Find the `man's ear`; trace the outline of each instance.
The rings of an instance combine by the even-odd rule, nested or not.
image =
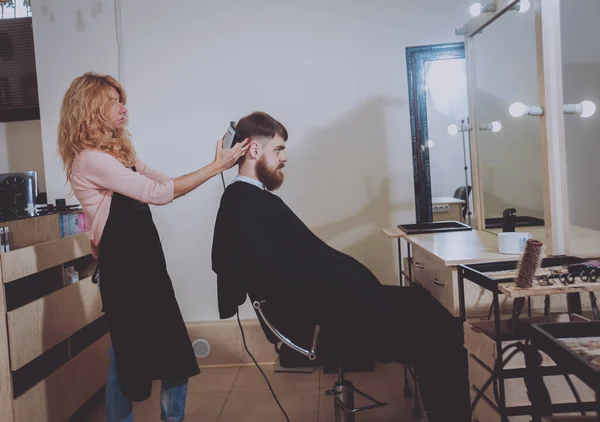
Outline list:
[[[259,156],[262,148],[259,142],[253,141],[251,141],[247,152],[246,155],[255,159],[257,159]]]

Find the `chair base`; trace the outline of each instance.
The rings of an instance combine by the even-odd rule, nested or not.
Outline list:
[[[352,382],[346,380],[344,381],[335,383],[333,389],[335,395],[340,401],[334,399],[334,406],[335,422],[355,422],[355,413],[346,412],[343,406],[344,404],[347,409],[354,409],[354,388]]]
[[[351,381],[344,379],[344,371],[340,364],[338,368],[338,379],[334,384],[331,390],[326,391],[325,395],[332,395],[334,399],[335,422],[355,422],[355,414],[358,412],[381,407],[385,407],[389,403],[380,402],[354,387]],[[372,405],[365,406],[358,408],[354,408],[354,392],[356,392],[373,403]]]

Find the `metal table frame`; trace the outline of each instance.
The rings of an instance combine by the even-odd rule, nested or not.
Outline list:
[[[499,289],[499,284],[515,281],[511,278],[501,279],[493,279],[482,273],[490,271],[516,270],[517,261],[500,262],[457,266],[459,294],[460,317],[463,322],[467,321],[465,298],[464,280],[466,279],[487,290],[493,294],[493,300],[492,304],[494,319],[494,340],[496,344],[496,356],[502,360],[502,341],[519,341],[527,339],[529,335],[528,331],[523,329],[526,324],[517,324],[515,331],[511,333],[502,332],[499,296],[504,293]],[[500,403],[496,406],[483,395],[482,399],[501,413],[502,421],[508,421],[507,416],[530,415],[535,412],[533,406],[506,407],[506,401],[504,379],[523,378],[526,369],[521,368],[517,369],[502,369],[498,374],[497,378]],[[591,411],[597,410],[595,401],[585,403],[572,403],[552,404],[551,408],[554,413],[578,412],[582,410]],[[559,266],[582,262],[581,258],[567,257],[545,258],[541,267]],[[541,367],[539,372],[543,375],[563,375],[564,371],[556,366],[551,367]],[[572,297],[568,302],[569,313],[581,313],[581,302],[577,303]],[[549,300],[546,300],[545,318],[549,317]],[[576,295],[579,300],[579,293],[569,294]]]
[[[403,365],[404,371],[404,386],[403,393],[405,398],[409,398],[413,397],[413,392],[409,384],[408,374],[410,374],[414,383],[414,394],[413,417],[417,419],[421,418],[422,414],[422,410],[419,403],[418,374],[415,368]],[[412,274],[412,265],[411,246],[410,242],[406,241],[407,247],[408,269],[408,274],[403,270],[402,241],[403,237],[398,237],[397,241],[399,264],[400,285],[403,287],[407,286],[404,280],[408,280],[408,286],[413,287]]]
[[[559,338],[576,337],[600,337],[600,321],[590,321],[588,322],[558,323],[551,323],[531,324],[529,327],[529,332],[532,344],[539,350],[542,351],[552,358],[559,366],[569,368],[569,372],[576,376],[594,390],[596,397],[596,405],[594,409],[600,419],[600,367],[596,367],[588,363],[585,359],[578,355],[558,340]]]

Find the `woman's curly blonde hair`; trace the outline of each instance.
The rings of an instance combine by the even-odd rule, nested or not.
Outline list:
[[[115,129],[110,126],[108,120],[111,107],[111,87],[116,90],[122,103],[126,104],[126,94],[122,86],[111,76],[88,72],[73,80],[63,99],[58,128],[58,150],[67,174],[67,181],[70,181],[73,162],[78,154],[85,148],[104,151],[114,156],[125,166],[135,166],[136,154],[129,135],[125,129]]]

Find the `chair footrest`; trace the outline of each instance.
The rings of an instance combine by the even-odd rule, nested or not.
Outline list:
[[[356,408],[348,408],[344,402],[338,397],[339,392],[335,391],[335,386],[339,386],[339,383],[336,382],[334,388],[325,392],[326,396],[332,395],[335,401],[345,412],[350,413],[356,413],[376,408],[386,407],[389,404],[386,402],[381,402],[371,397],[365,393],[358,389],[353,386],[351,382],[347,381],[341,386],[348,389],[351,393],[356,392],[374,404]]]

